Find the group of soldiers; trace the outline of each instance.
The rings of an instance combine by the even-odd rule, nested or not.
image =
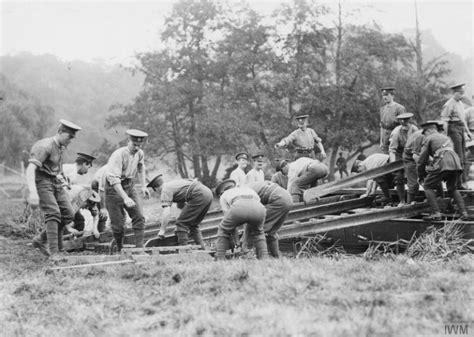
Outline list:
[[[390,162],[402,160],[405,168],[395,174],[394,180],[400,205],[414,202],[419,192],[419,184],[423,186],[425,196],[431,207],[431,213],[425,220],[442,220],[442,215],[437,200],[437,196],[444,196],[443,183],[445,181],[448,196],[454,199],[458,207],[458,211],[461,219],[467,219],[468,215],[464,202],[458,190],[469,188],[462,184],[466,183],[470,167],[466,158],[466,143],[473,140],[472,136],[474,131],[474,112],[472,108],[465,109],[463,102],[464,84],[460,84],[450,87],[454,95],[444,104],[439,120],[429,120],[420,124],[421,130],[412,123],[413,113],[407,113],[402,105],[394,101],[394,88],[382,88],[382,95],[385,103],[380,112],[380,147],[383,153],[373,154],[363,161],[355,161],[353,171],[359,172],[380,166]],[[377,179],[377,183],[383,192],[382,202],[390,201],[389,189],[392,176],[388,175]],[[405,179],[408,190],[405,194]]]
[[[62,234],[65,230],[75,235],[80,221],[91,223],[88,228],[97,237],[108,217],[118,251],[122,251],[126,214],[130,217],[136,247],[144,247],[145,218],[135,182],[137,176],[144,199],[150,198],[149,187],[160,194],[162,213],[158,239],[163,239],[171,217],[171,205],[176,204],[180,211],[176,219],[176,234],[179,245],[186,245],[190,238],[204,249],[203,237],[199,226],[211,206],[214,194],[218,198],[224,215],[218,229],[216,260],[225,259],[226,251],[234,246],[238,226],[245,225],[241,244],[244,251],[255,247],[258,258],[279,257],[278,231],[286,219],[292,204],[303,200],[303,192],[328,175],[328,167],[322,162],[326,157],[324,146],[315,131],[308,127],[308,115],[297,115],[298,129],[274,145],[278,149],[292,145],[295,149],[295,160],[278,160],[275,173],[268,182],[264,174],[264,154],[253,155],[254,167],[246,173],[250,155],[241,151],[235,157],[237,167],[231,173],[229,178],[219,183],[214,192],[196,179],[177,179],[166,181],[161,173],[146,183],[143,145],[149,134],[133,129],[127,131],[127,145],[114,151],[106,164],[96,172],[89,193],[85,196],[80,188],[74,197],[74,176],[87,173],[95,157],[79,152],[75,163],[69,167],[62,164],[63,152],[82,128],[69,121],[61,120],[56,135],[36,142],[31,149],[26,175],[29,191],[29,202],[33,208],[39,205],[45,216],[44,231],[33,239],[33,246],[52,258],[61,256]],[[363,160],[356,160],[352,170],[357,172],[383,165],[391,161],[403,160],[405,169],[396,173],[395,180],[400,204],[415,202],[420,182],[432,207],[431,220],[441,220],[441,214],[437,203],[435,189],[443,193],[442,181],[446,181],[448,194],[456,201],[462,219],[467,218],[466,208],[457,188],[464,165],[465,138],[472,138],[461,101],[464,85],[452,86],[453,96],[446,104],[441,115],[441,121],[427,121],[421,124],[421,131],[409,121],[414,116],[393,100],[394,88],[382,88],[382,95],[386,104],[381,109],[381,153],[374,154]],[[390,199],[388,178],[377,179],[386,199]],[[407,179],[408,193],[406,199],[404,190],[405,178]],[[318,157],[314,151],[315,147],[319,150]],[[446,129],[448,136],[441,134]]]

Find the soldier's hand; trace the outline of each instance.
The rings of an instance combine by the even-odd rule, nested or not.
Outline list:
[[[33,209],[36,209],[39,205],[39,197],[37,193],[30,193],[28,201],[30,205]]]
[[[132,199],[128,197],[127,198],[123,200],[125,201],[124,202],[125,206],[130,208],[136,206],[136,204],[133,199]]]
[[[102,209],[100,209],[99,214],[99,219],[102,220],[107,220],[108,216],[107,210],[104,208]]]
[[[321,160],[323,160],[327,158],[327,156],[325,152],[321,152],[320,154]]]
[[[65,228],[69,231],[68,232],[75,236],[78,236],[81,232],[71,227],[66,226],[68,227]]]
[[[150,193],[147,187],[143,187],[142,190],[143,195],[145,199],[149,199],[150,197]]]

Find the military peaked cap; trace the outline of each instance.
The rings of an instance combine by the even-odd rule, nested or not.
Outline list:
[[[159,174],[153,178],[147,185],[146,187],[155,188],[156,188],[160,185],[160,181],[163,175],[161,174]]]
[[[235,159],[238,160],[241,158],[248,160],[248,154],[244,152],[239,152],[241,153],[237,153],[235,156]]]
[[[74,123],[66,120],[64,119],[60,119],[59,121],[61,125],[73,132],[76,132],[82,129],[81,127]]]
[[[415,115],[413,113],[405,112],[407,113],[403,113],[397,116],[397,119],[406,119],[411,118]]]
[[[460,84],[457,84],[450,87],[450,89],[454,91],[455,92],[460,91],[462,90],[464,85],[466,84],[464,83]]]
[[[395,88],[393,87],[384,87],[386,88],[381,88],[382,95],[391,94],[393,94],[395,90]]]
[[[232,179],[228,179],[221,182],[216,186],[215,191],[216,195],[219,197],[224,191],[228,189],[236,186],[236,182]]]
[[[304,119],[309,117],[309,115],[307,114],[300,114],[295,117],[297,119]]]
[[[85,160],[90,163],[91,163],[97,158],[91,155],[79,152],[77,154],[77,158],[81,158]]]
[[[128,135],[133,139],[137,140],[138,141],[143,141],[144,139],[144,138],[148,137],[148,134],[145,132],[135,129],[130,129],[126,131],[127,135]]]

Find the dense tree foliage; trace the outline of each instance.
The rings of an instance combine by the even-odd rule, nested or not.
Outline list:
[[[278,157],[293,158],[292,150],[275,150],[273,145],[296,128],[294,117],[299,112],[309,113],[311,126],[321,136],[329,156],[327,161],[332,173],[338,152],[345,149],[351,157],[378,142],[379,109],[381,104],[379,87],[389,85],[397,87],[396,100],[415,113],[416,121],[437,116],[446,98],[446,88],[450,82],[448,66],[455,67],[455,74],[461,74],[461,60],[448,64],[442,50],[427,32],[415,32],[413,41],[396,34],[386,34],[375,24],[365,26],[350,24],[342,5],[335,11],[313,1],[298,0],[283,4],[270,16],[263,16],[246,4],[206,0],[180,0],[168,16],[161,34],[163,49],[137,55],[138,66],[131,68],[136,77],[122,68],[82,62],[62,62],[52,55],[35,56],[28,54],[1,57],[2,72],[27,98],[2,102],[2,135],[3,161],[14,163],[18,152],[45,133],[53,133],[59,118],[69,118],[85,128],[71,146],[67,160],[71,160],[75,151],[91,151],[98,156],[98,164],[103,163],[124,137],[124,130],[130,127],[142,129],[151,134],[146,148],[147,158],[153,161],[156,157],[183,177],[198,177],[209,185],[215,184],[221,163],[227,165],[236,151],[263,152],[271,159]],[[18,128],[19,133],[29,130],[35,124],[35,133],[29,133],[27,142],[8,133]],[[423,55],[428,48],[429,56]]]
[[[39,99],[25,93],[14,86],[4,76],[0,74],[0,82],[2,85],[0,105],[0,163],[13,167],[17,167],[29,151],[34,142],[38,139],[43,138],[52,121],[54,115],[54,111],[50,106],[46,106],[40,103]]]
[[[163,156],[174,153],[176,169],[182,177],[195,176],[212,185],[223,155],[242,150],[253,152],[262,151],[271,159],[277,156],[291,157],[291,153],[273,149],[273,144],[293,130],[295,114],[301,112],[309,113],[312,126],[322,138],[331,155],[329,162],[332,172],[338,150],[344,149],[355,153],[377,143],[380,100],[379,90],[382,86],[393,85],[400,89],[398,100],[416,113],[418,118],[423,118],[427,108],[417,109],[413,91],[422,92],[426,100],[433,101],[441,99],[438,89],[444,84],[439,80],[447,74],[442,64],[425,65],[426,76],[421,81],[414,81],[415,49],[402,35],[386,34],[377,26],[357,26],[345,24],[343,8],[333,14],[325,6],[302,0],[283,5],[269,18],[263,17],[245,4],[228,6],[209,0],[182,0],[175,5],[161,36],[165,48],[161,51],[139,55],[139,68],[146,76],[143,89],[132,104],[119,106],[122,112],[110,119],[111,125],[127,124],[140,126],[150,132],[153,155]],[[329,18],[334,19],[332,25],[327,23]]]

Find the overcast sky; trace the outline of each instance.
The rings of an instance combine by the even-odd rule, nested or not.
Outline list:
[[[8,1],[0,0],[1,39],[0,44],[2,55],[27,51],[36,54],[53,54],[64,60],[80,59],[87,61],[103,58],[107,63],[131,63],[134,53],[153,50],[159,47],[158,34],[163,26],[164,18],[170,11],[174,1],[104,1],[66,0],[50,2],[42,1]],[[438,1],[418,0],[418,6],[421,29],[430,29],[435,37],[447,51],[459,54],[464,58],[473,56],[473,0],[448,0]],[[380,24],[386,32],[397,32],[415,26],[414,0],[369,1],[341,0],[346,10],[359,9],[359,14],[352,19],[360,23],[374,21]],[[282,1],[258,0],[250,0],[251,5],[259,11],[268,14]],[[334,6],[338,2],[332,1],[329,5]]]

